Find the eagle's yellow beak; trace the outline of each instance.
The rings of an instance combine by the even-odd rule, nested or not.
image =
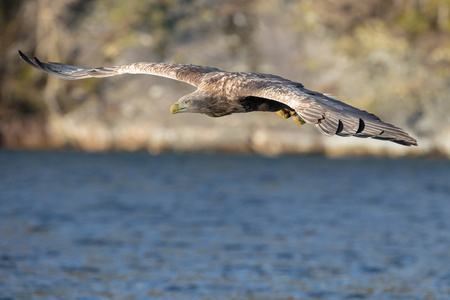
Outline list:
[[[190,108],[191,100],[187,100],[181,99],[177,101],[171,106],[170,111],[173,115],[174,114],[185,112],[191,112]]]
[[[171,114],[175,114],[179,113],[181,109],[180,110],[180,106],[178,102],[176,102],[171,106],[170,110]]]

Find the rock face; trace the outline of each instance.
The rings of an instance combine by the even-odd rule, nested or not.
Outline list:
[[[126,1],[112,0],[106,5],[101,1],[60,0],[57,5],[49,1],[18,1],[3,8],[5,18],[1,20],[7,29],[0,39],[0,137],[0,146],[10,148],[72,148],[93,151],[122,150],[147,150],[154,153],[169,151],[209,151],[256,153],[275,155],[286,153],[325,153],[331,155],[364,154],[393,156],[435,154],[450,156],[450,128],[448,90],[449,19],[442,13],[448,5],[444,0],[418,6],[407,1],[390,5],[377,1],[362,2],[349,0],[332,3],[316,1],[205,1],[148,1]],[[17,54],[18,49],[47,61],[56,61],[83,66],[108,66],[140,61],[159,61],[207,65],[233,71],[253,71],[274,74],[302,83],[309,89],[331,94],[343,101],[378,115],[385,121],[399,126],[418,139],[419,147],[411,149],[384,142],[345,138],[324,138],[311,126],[298,126],[268,114],[251,114],[212,119],[200,116],[170,116],[168,110],[171,104],[193,89],[167,79],[144,76],[127,76],[97,80],[65,81],[42,74],[21,62]]]
[[[117,151],[147,151],[153,154],[168,152],[185,153],[185,152],[258,154],[266,156],[275,156],[289,154],[325,154],[329,156],[367,155],[376,156],[416,156],[430,153],[430,148],[425,146],[421,148],[402,147],[395,144],[367,139],[332,137],[324,137],[311,126],[278,128],[274,127],[259,127],[219,124],[211,126],[192,125],[184,126],[178,125],[162,126],[158,123],[127,123],[109,124],[94,120],[83,122],[75,122],[68,118],[55,118],[47,121],[36,118],[7,124],[2,127],[2,142],[5,148],[36,149],[74,149],[92,152]],[[264,120],[266,116],[259,116]]]

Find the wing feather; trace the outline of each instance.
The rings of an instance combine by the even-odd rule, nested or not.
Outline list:
[[[283,81],[260,79],[260,83],[248,82],[241,92],[249,96],[260,97],[277,101],[285,104],[294,109],[300,117],[308,123],[314,124],[321,133],[327,136],[336,135],[343,136],[368,137],[376,139],[387,140],[404,145],[417,145],[417,141],[402,129],[388,123],[383,122],[375,115],[359,109],[320,93],[308,90],[296,83]]]
[[[87,78],[99,78],[115,76],[123,74],[146,74],[160,76],[188,83],[197,87],[201,82],[204,75],[213,72],[223,72],[216,68],[185,64],[177,64],[141,62],[118,66],[91,68],[75,66],[60,63],[50,62],[43,63],[35,57],[31,59],[25,55],[19,50],[19,53],[23,60],[37,69],[45,72],[57,77],[69,80],[75,80]]]
[[[339,132],[337,131],[342,131],[343,124],[337,116],[332,114],[332,115],[325,113],[325,117],[324,118],[320,120],[315,124],[321,133],[327,136],[331,136],[336,134]]]

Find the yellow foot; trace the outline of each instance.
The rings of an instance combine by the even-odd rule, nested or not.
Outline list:
[[[284,119],[287,119],[291,117],[291,115],[290,111],[286,109],[281,109],[283,110],[276,111],[276,114],[280,117]]]
[[[297,113],[295,113],[291,115],[293,120],[296,121],[294,122],[300,125],[303,125],[307,122],[301,118]]]

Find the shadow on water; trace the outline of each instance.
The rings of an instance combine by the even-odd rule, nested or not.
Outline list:
[[[179,155],[150,156],[143,153],[121,153],[99,154],[2,151],[0,155],[0,299],[326,299],[443,299],[450,291],[450,200],[450,161],[423,159],[390,160],[386,159],[332,159],[316,156],[265,158],[254,156]]]

